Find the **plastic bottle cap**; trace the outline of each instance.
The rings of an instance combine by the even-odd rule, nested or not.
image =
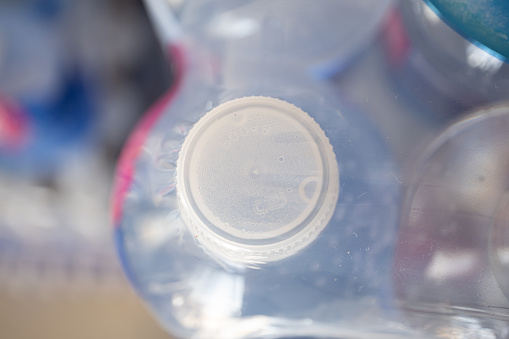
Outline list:
[[[183,143],[177,166],[177,191],[182,217],[196,239],[207,251],[220,254],[232,260],[248,262],[264,262],[277,260],[290,256],[311,243],[325,227],[332,216],[339,195],[339,173],[335,155],[327,137],[318,124],[307,114],[293,105],[281,100],[268,97],[246,97],[225,102],[209,112],[195,124]]]

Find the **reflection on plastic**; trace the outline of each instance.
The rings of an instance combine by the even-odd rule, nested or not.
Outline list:
[[[349,31],[351,22],[364,23],[350,12],[352,20],[336,20],[335,6],[362,6],[363,2],[310,3],[305,0],[290,8],[288,1],[217,2],[189,0],[175,19],[182,29],[176,50],[185,56],[186,67],[169,99],[156,106],[155,115],[135,133],[139,146],[129,159],[129,179],[116,199],[115,220],[118,251],[130,280],[165,328],[177,336],[195,338],[389,337],[505,337],[508,333],[507,300],[504,295],[504,232],[492,220],[505,220],[500,208],[505,190],[507,136],[506,105],[494,106],[454,124],[432,143],[415,164],[426,140],[436,137],[438,126],[449,125],[451,116],[464,114],[466,109],[505,99],[507,66],[456,34],[419,1],[401,1],[381,41],[368,50],[359,47],[375,36],[351,36],[366,39],[342,55],[333,32]],[[360,57],[346,72],[337,73],[353,60],[352,55]],[[391,47],[391,41],[399,48],[382,53],[381,46]],[[326,225],[312,223],[314,216],[320,216]],[[334,198],[327,201],[327,179]],[[331,203],[331,211],[321,214],[320,208]],[[350,62],[338,62],[337,56],[346,57]],[[306,234],[307,225],[316,227]]]
[[[509,224],[504,222],[503,204],[506,200],[506,192],[509,169],[509,106],[502,105],[484,109],[455,123],[440,135],[430,146],[415,166],[413,182],[404,210],[396,259],[394,266],[397,292],[404,308],[411,310],[407,315],[416,322],[419,317],[428,319],[421,326],[432,326],[427,330],[438,336],[440,326],[447,326],[458,331],[465,331],[466,323],[477,323],[494,337],[504,337],[508,334],[504,319],[508,318],[507,279],[509,271],[503,257]],[[464,317],[455,325],[449,324],[451,317]],[[478,333],[472,329],[471,334]]]

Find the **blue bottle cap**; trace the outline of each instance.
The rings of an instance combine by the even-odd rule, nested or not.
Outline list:
[[[429,6],[446,22],[464,36],[491,54],[507,62],[509,59],[509,2],[506,0],[426,0]]]

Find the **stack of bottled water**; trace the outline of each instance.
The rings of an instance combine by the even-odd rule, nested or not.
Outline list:
[[[172,8],[172,2],[146,0],[153,21],[177,68],[174,88],[149,111],[129,140],[118,168],[113,210],[117,248],[129,280],[169,333],[185,338],[313,338],[504,337],[509,335],[507,243],[506,189],[509,158],[508,138],[509,108],[503,101],[509,92],[508,65],[459,35],[421,1],[339,1],[279,0],[231,1],[188,0]]]

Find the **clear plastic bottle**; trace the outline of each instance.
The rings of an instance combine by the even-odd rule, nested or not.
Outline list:
[[[285,1],[269,2],[264,1],[228,2],[189,1],[180,18],[185,32],[173,53],[185,70],[177,75],[177,86],[170,105],[167,99],[156,105],[134,134],[119,165],[114,210],[117,245],[125,269],[135,287],[163,325],[174,335],[191,338],[316,337],[342,337],[382,335],[406,336],[403,328],[388,326],[392,300],[391,267],[400,201],[398,175],[384,142],[368,119],[355,107],[339,100],[330,88],[316,79],[315,67],[333,52],[307,48],[307,44],[321,38],[320,33],[330,31],[334,18],[327,17],[327,5],[352,7],[368,11],[367,2],[342,4],[338,3],[301,1],[294,7]]]
[[[198,140],[193,152],[214,152],[217,141],[232,149],[213,163],[213,156],[198,158],[191,153],[187,170],[182,149],[193,148],[187,138],[206,123],[197,122],[186,137],[171,132],[151,134],[152,151],[140,154],[131,188],[126,197],[117,235],[124,263],[137,289],[154,310],[161,321],[171,332],[184,337],[242,337],[284,335],[343,336],[341,331],[357,330],[376,334],[385,304],[391,300],[390,264],[393,251],[399,194],[396,176],[380,140],[366,122],[358,123],[350,116],[320,105],[315,107],[328,114],[327,121],[319,121],[319,115],[311,116],[319,123],[313,129],[334,121],[337,127],[320,136],[325,143],[329,173],[322,178],[315,168],[324,158],[312,163],[307,156],[319,157],[296,130],[273,135],[267,126],[246,123],[238,133],[263,133],[278,140],[277,148],[255,148],[244,139],[241,149],[233,146],[238,134],[230,133],[231,139]],[[261,109],[256,104],[285,106],[286,102],[259,96],[227,101],[227,105],[249,104],[250,109]],[[275,141],[247,135],[246,139],[261,147]],[[372,327],[353,323],[363,317],[373,320]],[[181,123],[175,122],[172,127],[182,131]],[[295,97],[278,96],[296,103]],[[225,157],[238,156],[229,162]],[[200,142],[212,144],[210,149]],[[300,113],[296,106],[287,106]],[[179,161],[171,160],[178,153]],[[184,118],[175,114],[177,121]],[[365,150],[361,156],[357,149]]]
[[[179,5],[178,20],[156,18],[168,6],[149,0],[158,28],[164,32],[179,70],[174,89],[148,113],[133,135],[119,164],[113,210],[117,246],[124,268],[133,285],[164,327],[175,336],[187,338],[351,338],[508,337],[509,319],[506,296],[506,238],[504,206],[505,136],[507,105],[481,107],[504,99],[507,66],[470,48],[470,44],[440,22],[417,15],[424,4],[401,2],[403,45],[410,38],[413,50],[389,49],[388,55],[366,41],[374,41],[380,23],[390,6],[368,7],[369,2],[247,1],[188,1]],[[333,33],[348,27],[351,40],[363,39],[346,50]],[[370,35],[354,35],[362,23],[376,24]],[[450,117],[477,111],[450,127]],[[359,17],[345,9],[350,6],[366,11]],[[429,87],[408,85],[416,79]],[[395,37],[390,34],[381,36],[384,43]],[[339,12],[346,20],[334,20]],[[413,57],[419,61],[414,69]]]
[[[134,172],[128,191],[124,193],[117,228],[117,238],[122,258],[133,283],[168,330],[181,337],[205,337],[236,338],[307,335],[328,337],[357,330],[376,334],[386,301],[391,302],[390,261],[393,252],[399,193],[396,170],[391,165],[390,156],[370,123],[350,107],[343,108],[316,83],[312,88],[310,79],[299,79],[294,72],[280,81],[271,72],[269,82],[262,76],[250,78],[258,85],[240,93],[236,86],[229,94],[224,83],[211,84],[200,91],[200,82],[183,80],[181,94],[151,131],[135,161]],[[364,317],[373,320],[372,327],[354,323]]]
[[[444,330],[456,333],[457,337],[496,338],[505,338],[509,335],[508,266],[507,184],[509,152],[507,130],[509,122],[509,107],[506,102],[483,108],[456,121],[436,137],[419,158],[413,168],[401,219],[397,252],[394,262],[394,284],[399,305],[412,327],[423,329],[432,337],[441,337]]]
[[[375,48],[346,74],[338,77],[335,84],[364,108],[375,121],[380,132],[387,140],[400,167],[403,196],[392,282],[395,290],[395,303],[400,321],[426,337],[439,338],[506,338],[508,334],[509,315],[507,311],[507,264],[504,259],[507,243],[507,217],[502,206],[506,203],[507,159],[507,95],[509,91],[509,65],[491,55],[452,29],[423,2],[402,0],[390,16],[379,46]]]

